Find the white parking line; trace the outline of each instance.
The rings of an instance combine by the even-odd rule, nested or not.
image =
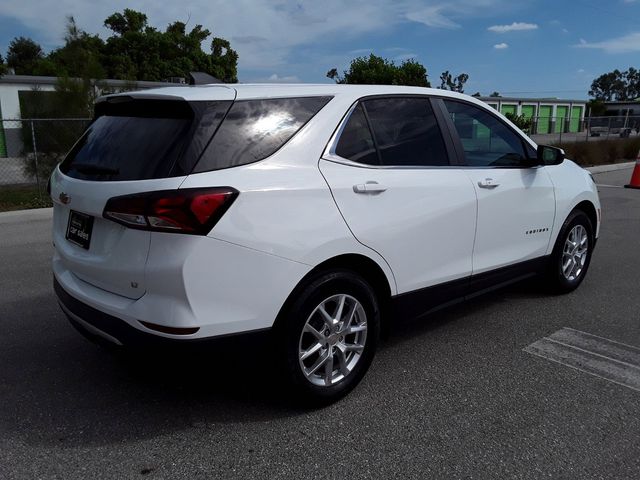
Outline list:
[[[548,336],[543,338],[524,348],[526,352],[632,389],[640,392],[640,349],[635,347],[569,328],[564,328]]]

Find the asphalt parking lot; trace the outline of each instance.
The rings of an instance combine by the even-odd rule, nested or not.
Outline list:
[[[362,384],[344,400],[324,409],[309,411],[294,408],[272,384],[269,366],[245,350],[194,358],[170,355],[133,361],[110,355],[79,336],[67,322],[57,305],[51,286],[49,212],[0,214],[0,471],[0,478],[436,478],[595,478],[628,479],[640,477],[640,392],[524,352],[525,347],[559,330],[568,327],[640,348],[640,191],[617,188],[629,180],[630,169],[596,175],[603,205],[603,229],[587,278],[579,290],[567,296],[550,297],[524,283],[433,315],[428,321],[401,323],[384,343]]]

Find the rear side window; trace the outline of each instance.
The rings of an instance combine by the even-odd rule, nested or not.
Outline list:
[[[67,156],[60,167],[61,171],[71,177],[96,181],[119,181],[163,178],[188,174],[229,107],[230,102],[189,102],[178,100],[150,100],[127,97],[114,97],[96,105],[96,118]]]
[[[429,100],[425,98],[401,97],[367,99],[357,105],[346,123],[336,146],[335,153],[344,158],[363,164],[393,166],[440,166],[449,165],[448,155],[442,135]]]
[[[425,98],[386,98],[366,100],[364,104],[368,115],[383,165],[394,166],[440,166],[449,165],[447,153],[443,138],[429,100]]]
[[[299,98],[268,99],[235,101],[195,168],[193,173],[222,169],[252,163],[263,159],[273,154],[307,123],[318,111],[327,104],[331,97],[303,97]]]

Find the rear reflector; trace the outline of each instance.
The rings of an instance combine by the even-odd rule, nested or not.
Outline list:
[[[209,233],[213,227],[231,205],[238,195],[238,191],[230,187],[215,187],[157,191],[115,197],[108,200],[103,213],[103,217],[121,224],[130,228],[154,231],[205,235]]]
[[[152,330],[168,334],[177,335],[190,335],[196,333],[199,329],[199,327],[171,327],[159,325],[148,322],[142,321],[140,320],[139,322],[146,327]]]

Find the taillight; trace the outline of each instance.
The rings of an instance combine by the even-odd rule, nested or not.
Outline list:
[[[103,217],[131,228],[154,231],[207,235],[230,206],[238,195],[238,191],[230,187],[216,187],[158,191],[114,197],[108,200],[103,212]]]

